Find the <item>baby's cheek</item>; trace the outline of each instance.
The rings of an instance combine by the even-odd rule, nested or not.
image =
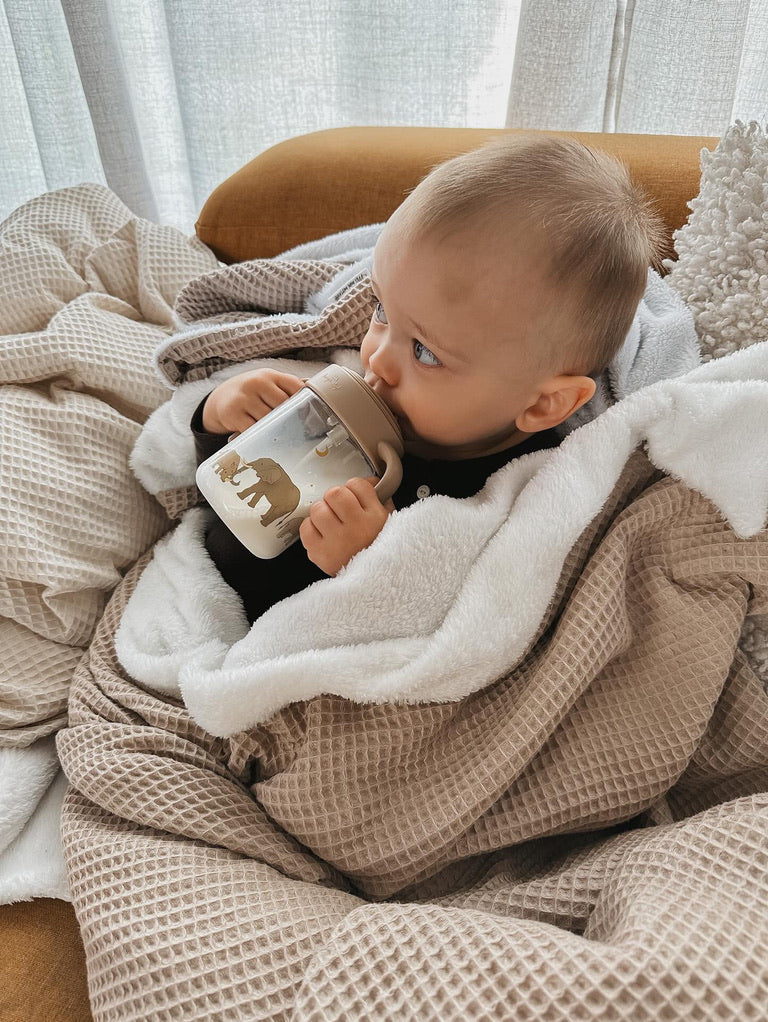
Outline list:
[[[417,400],[414,408],[409,415],[407,424],[414,433],[416,437],[437,442],[444,432],[446,413],[446,409],[433,408],[426,404]],[[447,415],[449,421],[453,416],[455,409]]]

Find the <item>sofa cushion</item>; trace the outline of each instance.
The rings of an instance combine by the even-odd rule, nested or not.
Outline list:
[[[51,1022],[55,1020],[70,1022],[90,1022],[92,1017],[89,1005],[84,949],[72,904],[56,899],[43,898],[0,906],[0,927],[3,948],[0,987],[0,1018],[5,1022]]]
[[[482,145],[488,139],[511,129],[467,129],[435,127],[346,127],[304,134],[273,145],[220,184],[207,199],[195,225],[197,236],[225,263],[273,257],[299,244],[359,225],[384,222],[414,186],[438,163]],[[699,155],[702,148],[714,149],[719,139],[694,136],[564,132],[542,132],[580,140],[587,145],[602,148],[624,160],[633,175],[655,199],[669,230],[670,249],[672,231],[684,224],[688,214],[686,203],[697,194],[700,177]]]

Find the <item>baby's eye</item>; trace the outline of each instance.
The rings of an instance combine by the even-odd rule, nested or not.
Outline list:
[[[412,339],[416,360],[423,365],[441,365],[439,359],[424,345],[416,339]],[[378,322],[386,324],[387,322],[383,307],[378,299],[374,299],[374,307],[373,318]],[[422,362],[419,357],[420,353],[424,353],[428,359],[434,360]],[[380,313],[383,318],[380,318]]]
[[[413,341],[415,358],[419,361],[419,351],[426,353],[427,356],[434,361],[430,362],[422,362],[421,365],[441,365],[439,359],[427,348],[423,344],[414,338]]]

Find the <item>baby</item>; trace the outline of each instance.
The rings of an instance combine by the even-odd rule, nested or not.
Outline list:
[[[391,513],[435,492],[463,498],[481,490],[489,475],[516,456],[560,443],[554,428],[594,396],[596,376],[607,367],[625,339],[646,286],[648,266],[660,262],[665,225],[619,160],[572,140],[545,135],[508,134],[435,167],[389,217],[375,246],[371,274],[373,313],[360,352],[365,380],[395,413],[404,435],[403,482],[393,498],[382,505],[374,492],[375,476],[353,479],[324,493],[300,527],[300,540],[272,561],[255,559],[218,519],[209,527],[205,545],[225,580],[242,595],[250,623],[273,603],[323,577],[335,575],[379,534]],[[191,422],[199,463],[305,385],[297,376],[261,368],[232,377],[215,388],[196,409]]]

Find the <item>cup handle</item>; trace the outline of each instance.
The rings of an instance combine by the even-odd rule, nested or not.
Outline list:
[[[381,503],[384,504],[397,490],[402,480],[402,466],[400,458],[396,450],[387,441],[380,441],[377,448],[378,455],[385,463],[385,471],[379,482],[375,484],[374,489]]]

